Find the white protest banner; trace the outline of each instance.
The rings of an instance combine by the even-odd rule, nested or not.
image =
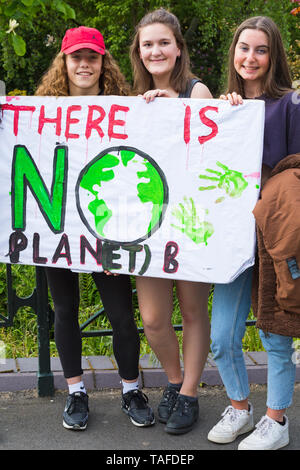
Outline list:
[[[113,272],[206,282],[230,282],[241,272],[254,263],[255,225],[252,210],[258,198],[262,155],[264,120],[264,102],[257,100],[246,100],[242,106],[232,106],[227,102],[219,100],[175,99],[159,98],[148,104],[141,97],[87,96],[81,97],[1,97],[0,152],[1,163],[0,184],[0,262],[56,267],[85,271],[100,271],[107,269]]]

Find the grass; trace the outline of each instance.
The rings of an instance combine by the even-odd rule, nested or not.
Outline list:
[[[28,307],[21,307],[15,317],[12,327],[0,328],[0,339],[5,345],[5,354],[7,358],[30,357],[38,357],[37,324],[36,316],[32,309]],[[79,320],[80,324],[82,324],[102,308],[101,301],[98,292],[95,288],[91,276],[84,274],[80,274],[80,284],[81,298]],[[34,267],[18,265],[13,267],[13,285],[17,291],[17,295],[21,297],[25,297],[30,295],[35,285],[35,271]],[[82,354],[87,356],[94,355],[113,355],[111,336],[103,336],[101,337],[95,337],[83,338]],[[255,326],[247,327],[245,336],[243,342],[243,351],[259,351],[263,350],[259,336],[258,331]],[[5,265],[0,265],[0,314],[6,316],[7,308],[6,277],[6,270]],[[97,330],[112,329],[106,315],[101,315],[87,328],[90,330]],[[178,301],[174,289],[174,310],[172,320],[173,324],[181,324],[182,322]],[[144,334],[141,334],[141,355],[148,354],[154,356]],[[139,312],[136,295],[134,295],[134,313],[137,326],[143,327]],[[50,356],[58,356],[54,339],[54,332],[52,327],[50,334]],[[211,293],[208,305],[209,313],[211,316],[211,309],[213,292]],[[176,332],[180,345],[182,342],[182,332]],[[248,319],[253,319],[254,317],[251,311]],[[132,287],[135,288],[135,281],[132,277]],[[51,304],[50,296],[49,300]]]

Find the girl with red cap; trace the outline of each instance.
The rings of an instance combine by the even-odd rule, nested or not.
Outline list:
[[[41,96],[129,95],[130,89],[118,66],[105,46],[102,35],[96,28],[80,27],[67,30],[62,42],[61,50],[54,59],[49,69],[42,78],[35,94]],[[153,410],[147,405],[148,399],[141,391],[138,384],[139,368],[139,334],[134,320],[130,277],[126,275],[110,276],[102,272],[93,272],[91,274],[100,294],[104,308],[107,314],[113,330],[113,348],[123,385],[122,408],[136,426],[148,426],[154,424]],[[46,268],[47,278],[55,309],[55,339],[64,373],[69,389],[69,393],[63,416],[63,426],[68,429],[82,430],[87,427],[88,413],[88,398],[82,378],[81,357],[82,346],[80,328],[78,322],[79,294],[78,273],[67,269],[55,268]]]

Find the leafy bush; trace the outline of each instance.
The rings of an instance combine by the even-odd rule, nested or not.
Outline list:
[[[123,72],[130,82],[132,78],[129,56],[129,47],[131,43],[135,26],[145,13],[161,6],[167,8],[179,17],[191,57],[192,69],[212,91],[216,98],[224,88],[228,48],[237,25],[249,16],[264,15],[271,16],[280,28],[289,57],[294,79],[299,79],[299,15],[290,14],[293,4],[290,0],[126,0],[81,0],[80,5],[75,0],[71,0],[67,2],[77,16],[67,15],[64,8],[54,8],[55,4],[66,4],[66,2],[44,2],[44,9],[40,12],[33,10],[32,17],[28,16],[31,9],[26,9],[26,14],[18,11],[19,26],[9,34],[5,32],[8,22],[7,10],[0,12],[0,79],[5,81],[8,92],[16,88],[27,91],[28,96],[33,93],[38,81],[49,65],[51,60],[59,49],[65,29],[83,24],[99,28],[103,34],[108,48],[118,62]],[[27,49],[23,57],[16,56],[11,38],[17,33],[24,39]],[[37,3],[40,0],[26,0],[26,2]]]
[[[13,326],[5,328],[0,328],[0,340],[6,344],[6,357],[38,357],[37,326],[36,314],[28,307],[22,307],[15,316]],[[80,292],[81,296],[79,320],[81,325],[102,309],[102,304],[97,290],[91,276],[87,274],[80,274]],[[35,268],[31,266],[16,265],[12,267],[13,277],[13,286],[16,290],[19,297],[25,297],[30,296],[35,286]],[[83,355],[113,355],[111,336],[83,338]],[[245,350],[261,350],[261,345],[258,333],[255,327],[249,327],[245,336],[243,346]],[[6,270],[6,265],[0,263],[0,310],[3,316],[7,311]],[[106,315],[101,313],[86,330],[110,330],[111,326]],[[173,325],[180,325],[182,320],[175,288],[174,289],[174,310],[172,318]],[[135,321],[139,329],[143,327],[138,307],[137,297],[134,293],[133,300]],[[141,334],[141,355],[152,353],[144,334]],[[55,344],[52,327],[50,338],[50,356],[58,356]],[[213,293],[212,289],[209,299],[208,306],[210,317]],[[176,333],[180,344],[182,344],[182,331]],[[132,288],[135,292],[135,278],[132,276]],[[50,294],[49,301],[52,305]],[[251,312],[250,318],[254,318]]]

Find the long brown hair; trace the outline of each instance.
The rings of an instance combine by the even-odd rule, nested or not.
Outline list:
[[[130,57],[133,71],[134,87],[134,92],[138,94],[142,94],[148,90],[153,88],[154,84],[152,76],[145,67],[140,58],[139,49],[139,35],[141,28],[156,23],[161,23],[169,27],[173,33],[176,40],[177,46],[181,52],[180,57],[177,57],[175,65],[170,78],[170,86],[177,92],[185,92],[189,79],[195,77],[190,70],[190,60],[186,44],[182,34],[180,24],[178,19],[175,15],[164,9],[160,8],[145,15],[141,20],[136,27],[134,38],[130,50]]]
[[[42,77],[34,95],[43,96],[69,96],[69,88],[66,63],[66,55],[60,51],[53,60],[48,70]],[[104,95],[122,95],[127,96],[131,94],[130,86],[126,81],[117,64],[107,49],[104,56],[103,54],[102,71],[99,82],[100,90],[102,90]]]
[[[269,43],[270,64],[269,69],[264,78],[263,91],[266,95],[272,98],[279,98],[292,89],[292,81],[289,69],[281,35],[277,26],[271,18],[262,16],[257,16],[245,20],[237,29],[234,35],[229,51],[228,78],[227,88],[227,93],[236,92],[245,98],[244,81],[240,75],[236,71],[234,65],[234,58],[236,46],[240,35],[245,29],[254,29],[262,31],[267,35]]]

